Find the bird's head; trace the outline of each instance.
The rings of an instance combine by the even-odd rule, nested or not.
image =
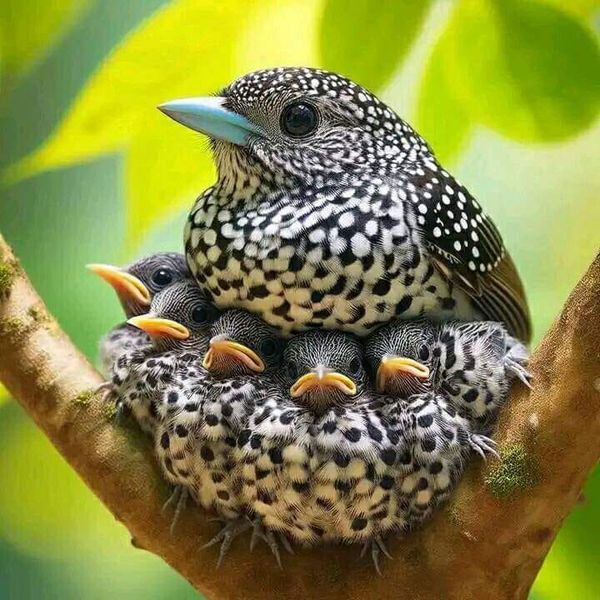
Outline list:
[[[151,338],[156,349],[163,351],[169,350],[188,351],[199,355],[205,351],[208,345],[210,326],[218,316],[218,311],[207,299],[205,295],[195,282],[185,279],[170,286],[157,294],[153,299],[148,313],[130,318],[128,323],[145,331]]]
[[[371,170],[382,176],[390,166],[428,150],[424,141],[384,103],[359,85],[337,74],[310,68],[277,68],[253,72],[234,81],[217,96],[181,99],[165,103],[158,108],[175,120],[210,137],[221,180],[230,180],[252,186],[254,177],[257,185],[295,186],[358,171]]]
[[[367,338],[365,345],[365,356],[370,370],[373,375],[377,392],[400,398],[406,398],[411,395],[425,392],[431,390],[431,375],[430,370],[433,341],[433,327],[425,321],[405,321],[397,320],[389,323],[379,328]]]
[[[203,359],[203,366],[214,376],[218,378],[246,375],[255,375],[271,371],[277,368],[280,364],[284,343],[277,330],[268,325],[257,316],[242,310],[233,309],[225,312],[216,320],[210,330],[209,347]]]
[[[140,259],[124,267],[96,263],[86,265],[90,270],[98,275],[113,287],[120,300],[126,315],[128,318],[140,315],[147,312],[155,295],[174,283],[191,277],[183,254],[177,253],[159,253]]]
[[[296,335],[288,341],[283,357],[283,375],[289,388],[289,394],[297,402],[306,406],[319,414],[334,406],[356,401],[364,389],[367,377],[363,362],[363,348],[358,339],[349,334],[337,331],[317,330]]]

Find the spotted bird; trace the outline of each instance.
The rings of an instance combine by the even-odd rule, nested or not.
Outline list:
[[[471,421],[477,431],[489,430],[505,400],[513,380],[517,378],[529,386],[529,374],[526,368],[529,353],[525,346],[508,334],[504,326],[496,322],[464,322],[452,321],[436,325],[422,320],[412,321],[395,321],[381,327],[367,338],[365,345],[366,359],[374,376],[377,392],[404,398],[413,394],[431,391],[444,395],[452,405]]]
[[[186,258],[194,277],[219,307],[237,307],[253,312],[286,333],[312,328],[340,329],[362,335],[394,317],[409,318],[491,320],[504,322],[512,335],[526,342],[530,336],[529,312],[521,281],[496,227],[470,192],[439,164],[427,142],[388,106],[361,86],[337,74],[310,68],[278,68],[253,72],[236,80],[214,97],[174,100],[158,107],[174,120],[209,136],[218,172],[217,182],[198,197],[185,227]]]

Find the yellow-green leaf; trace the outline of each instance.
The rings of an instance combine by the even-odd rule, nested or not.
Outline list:
[[[15,167],[12,174],[17,177],[90,159],[99,155],[122,148],[141,131],[164,117],[154,108],[161,102],[182,96],[209,94],[226,83],[234,76],[233,59],[235,42],[252,6],[251,0],[179,0],[156,12],[118,46],[90,79],[59,126],[42,147]]]
[[[571,13],[576,16],[588,19],[592,17],[596,11],[600,10],[600,0],[543,0],[544,2],[549,4],[560,10]]]
[[[0,53],[3,59],[5,73],[15,75],[27,69],[34,61],[42,56],[77,19],[89,4],[89,0],[48,0],[44,1],[34,0],[1,0],[0,5]]]
[[[416,111],[416,126],[418,131],[430,144],[436,155],[442,163],[448,163],[457,157],[472,132],[473,124],[468,113],[456,98],[448,84],[444,61],[444,54],[446,50],[446,36],[443,35],[436,44],[427,61],[420,85]]]
[[[154,121],[134,138],[128,148],[125,165],[127,200],[127,229],[126,250],[131,253],[141,240],[143,235],[161,219],[176,213],[184,206],[190,206],[198,192],[210,185],[215,179],[213,162],[209,152],[206,140],[186,129],[167,119]]]
[[[325,68],[341,73],[376,91],[384,86],[406,56],[421,27],[430,5],[430,0],[384,0],[376,3],[371,0],[326,0],[321,22],[320,39],[320,48],[322,60]]]
[[[579,133],[593,122],[600,107],[600,54],[597,41],[591,31],[573,17],[548,5],[531,0],[463,0],[452,15],[447,34],[445,64],[453,93],[465,107],[473,119],[510,138],[525,141],[554,141],[564,139]]]

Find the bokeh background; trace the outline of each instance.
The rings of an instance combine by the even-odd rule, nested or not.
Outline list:
[[[0,229],[13,245],[41,295],[80,348],[95,359],[98,337],[122,316],[110,291],[83,268],[87,262],[125,262],[151,251],[181,248],[183,219],[196,193],[212,182],[213,170],[204,139],[164,118],[154,106],[173,97],[209,94],[250,69],[279,65],[324,66],[351,76],[376,92],[423,133],[446,165],[471,189],[498,224],[526,282],[538,341],[600,246],[600,126],[597,119],[600,99],[600,0],[266,0],[253,2],[240,0],[0,0]],[[0,597],[82,599],[196,597],[189,585],[156,558],[130,547],[129,536],[77,478],[14,401],[0,391]],[[534,586],[532,597],[541,600],[600,598],[600,473],[590,477],[581,505],[569,516]]]

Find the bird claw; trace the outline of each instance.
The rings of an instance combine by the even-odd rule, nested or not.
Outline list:
[[[170,532],[173,536],[176,524],[182,511],[186,506],[189,493],[186,487],[179,485],[175,485],[171,494],[162,507],[162,512],[165,512],[169,506],[175,503],[175,508],[173,518],[170,527]]]
[[[391,555],[388,551],[383,540],[380,536],[374,538],[365,542],[362,547],[360,554],[361,559],[365,556],[368,550],[370,549],[371,558],[373,562],[376,571],[381,577],[381,570],[379,561],[381,554],[382,554],[389,559],[393,559]]]
[[[288,553],[293,555],[294,551],[285,535],[278,532],[274,532],[265,528],[260,517],[256,517],[253,519],[247,518],[253,529],[250,544],[251,552],[254,548],[258,539],[262,539],[269,547],[275,558],[280,569],[283,569],[279,547],[280,543]]]
[[[506,358],[506,370],[510,372],[514,376],[519,379],[522,383],[530,389],[532,389],[531,380],[531,375],[527,369],[522,364],[515,360],[511,358]]]
[[[487,436],[480,434],[472,434],[470,437],[470,447],[481,456],[484,461],[487,460],[487,454],[490,454],[499,459],[500,457],[497,448],[496,442]]]
[[[106,381],[95,388],[94,393],[99,395],[102,401],[107,402],[112,402],[117,404],[119,400],[117,390],[115,385],[110,381]]]
[[[237,519],[225,521],[225,524],[219,532],[208,542],[202,546],[203,549],[208,548],[221,542],[218,560],[217,561],[217,568],[219,568],[233,541],[237,536],[249,529],[253,525],[244,517],[235,518]],[[224,521],[224,519],[212,519],[215,520]]]
[[[116,410],[115,416],[118,421],[126,414],[126,408],[119,395],[116,386],[110,381],[105,381],[96,388],[95,387],[94,393],[100,396],[100,399],[104,402],[109,403],[114,405]]]

